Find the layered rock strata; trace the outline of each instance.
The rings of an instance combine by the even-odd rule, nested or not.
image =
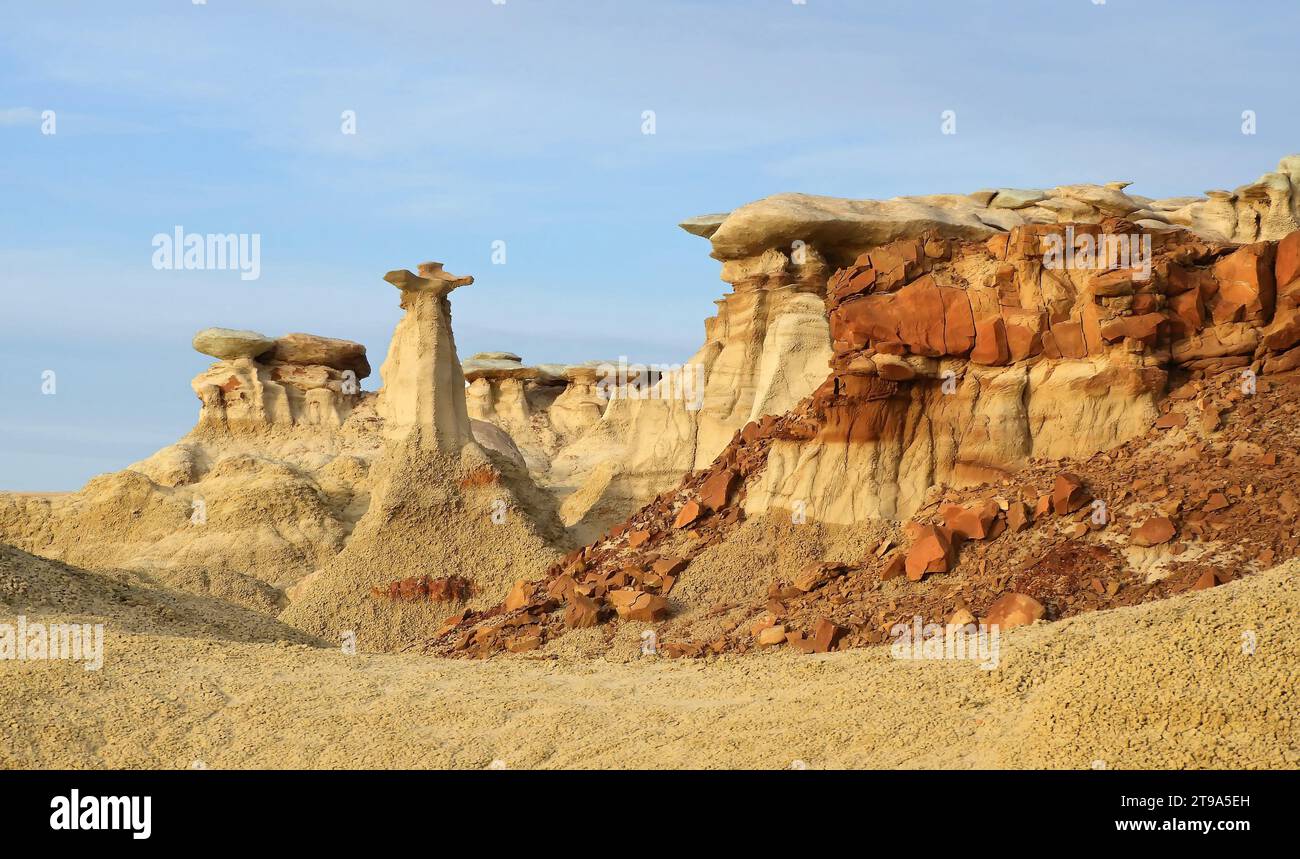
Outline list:
[[[943,240],[982,241],[1025,227],[1079,224],[1084,232],[1119,217],[1151,236],[1183,229],[1211,243],[1249,243],[1279,240],[1300,226],[1300,156],[1289,156],[1272,172],[1232,191],[1209,191],[1205,195],[1157,199],[1127,193],[1128,182],[1064,185],[1048,189],[988,189],[967,194],[917,196],[882,201],[841,199],[800,194],[778,194],[728,212],[683,221],[682,229],[708,239],[732,292],[718,301],[719,314],[707,321],[705,343],[685,366],[701,375],[703,396],[689,408],[678,396],[613,401],[598,424],[551,456],[547,482],[563,500],[563,518],[580,537],[589,537],[676,483],[684,473],[706,467],[738,428],[765,415],[780,415],[823,383],[832,339],[823,305],[829,276],[885,244],[930,235]],[[1083,439],[1053,448],[1047,439],[1038,448],[1063,455],[1117,442],[1130,435],[1149,410],[1150,391],[1132,390],[1139,403],[1128,415],[1112,415],[1106,406],[1091,418],[1083,408],[1061,418],[1081,426]],[[1101,367],[1059,369],[1033,386],[1042,391],[1031,422],[1056,425],[1045,384],[1064,391],[1101,377]],[[1242,349],[1242,329],[1217,328],[1180,343],[1181,355],[1214,360]],[[903,513],[935,475],[918,476],[892,500],[876,501],[866,497],[828,515],[840,519],[875,513]],[[1058,314],[1067,296],[1050,281],[1046,299],[1027,297],[1010,321],[1012,338],[1020,336],[1037,303]],[[1003,374],[987,395],[1013,399],[1019,386],[1015,374]],[[977,459],[961,469],[977,475],[984,467]],[[674,378],[664,387],[676,391],[689,387]],[[1075,330],[1067,324],[1061,336],[1069,338]],[[816,497],[817,485],[800,489]],[[1076,343],[1065,342],[1065,349],[1073,355]],[[758,505],[771,493],[755,495]]]
[[[615,619],[672,622],[671,591],[699,555],[727,541],[749,515],[853,526],[920,517],[881,542],[873,557],[851,564],[826,563],[770,586],[768,618],[745,613],[730,635],[668,648],[670,653],[693,655],[785,643],[810,652],[883,641],[898,597],[878,595],[881,583],[901,577],[914,584],[957,568],[961,543],[992,541],[1030,530],[1038,520],[1059,517],[1059,534],[1075,542],[1123,516],[1130,546],[1144,550],[1169,543],[1181,530],[1170,517],[1189,498],[1199,507],[1186,525],[1204,558],[1222,557],[1211,541],[1233,522],[1221,512],[1263,490],[1293,517],[1300,509],[1283,471],[1258,486],[1241,482],[1233,466],[1253,462],[1272,470],[1296,463],[1239,440],[1207,462],[1214,474],[1191,481],[1168,503],[1129,503],[1123,480],[1097,474],[1111,486],[1100,498],[1076,475],[1059,470],[1049,491],[1042,492],[1042,462],[1130,462],[1163,454],[1151,434],[1188,428],[1187,412],[1170,406],[1197,396],[1202,434],[1213,437],[1235,405],[1241,422],[1263,416],[1249,399],[1273,385],[1258,378],[1296,369],[1296,306],[1300,291],[1300,233],[1245,245],[1205,240],[1185,230],[1150,232],[1128,220],[1112,219],[1096,225],[1029,225],[979,242],[927,233],[874,248],[831,276],[825,300],[834,349],[828,378],[794,410],[747,424],[707,469],[691,476],[585,547],[552,566],[547,579],[517,584],[514,600],[451,624],[433,646],[434,652],[482,654],[511,649],[517,625],[526,624],[540,645],[567,630]],[[1192,576],[1142,581],[1151,560],[1132,556],[1127,567],[1114,546],[1053,547],[1020,573],[984,578],[968,604],[947,609],[958,626],[979,618],[1008,625],[1095,608],[1119,597],[1125,604],[1224,582],[1233,576],[1199,565]],[[1084,263],[1109,236],[1128,236],[1143,250],[1127,269]],[[1298,549],[1288,532],[1253,540],[1242,533],[1237,541],[1256,545],[1263,567]],[[964,504],[942,502],[944,493],[963,486],[1017,486],[1025,488]],[[934,613],[948,590],[904,595],[912,607]],[[852,597],[868,612],[851,623],[831,618]],[[1207,459],[1208,443],[1179,453],[1184,463]],[[794,602],[802,606],[796,627],[777,623]],[[1297,403],[1273,394],[1276,409],[1293,412]],[[1053,585],[1062,564],[1078,572]],[[644,603],[636,617],[622,609]],[[1036,547],[1055,532],[1036,534]],[[870,580],[848,576],[866,569]]]
[[[221,359],[190,383],[201,403],[200,426],[214,431],[245,432],[300,426],[341,427],[361,397],[360,382],[371,374],[363,344],[295,332],[275,340],[250,331],[210,328],[194,335],[195,350]]]
[[[596,388],[603,375],[599,362],[575,366],[549,364],[526,367],[519,357],[510,353],[477,353],[465,362],[466,396],[471,419],[491,423],[509,435],[530,472],[541,486],[549,486],[550,462],[557,452],[574,441],[601,419],[608,400]]]
[[[978,482],[1003,476],[1032,458],[1082,457],[1118,444],[1149,427],[1165,389],[1169,369],[1214,371],[1250,365],[1262,330],[1271,322],[1275,295],[1272,243],[1237,246],[1205,242],[1183,231],[1145,233],[1129,222],[1111,221],[1101,225],[1020,227],[982,243],[960,243],[934,235],[891,243],[865,255],[832,278],[827,299],[835,352],[832,375],[817,393],[826,425],[813,442],[778,445],[748,503],[753,514],[798,506],[820,520],[847,524],[869,517],[905,518],[918,508],[930,485]],[[1069,243],[1072,251],[1115,235],[1132,235],[1153,248],[1145,269],[1053,267],[1051,249]]]

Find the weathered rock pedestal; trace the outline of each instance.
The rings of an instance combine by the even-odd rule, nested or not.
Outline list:
[[[407,312],[396,327],[387,357],[381,369],[384,385],[377,409],[383,419],[385,439],[394,443],[417,435],[421,449],[450,453],[458,452],[471,438],[465,395],[465,380],[457,354],[451,326],[449,294],[454,289],[472,284],[474,278],[456,276],[444,271],[441,263],[429,262],[419,265],[419,275],[406,270],[395,270],[386,274],[384,279],[401,290],[401,306]]]
[[[295,332],[274,339],[253,331],[209,328],[196,333],[193,342],[195,350],[219,360],[191,381],[192,388],[202,403],[198,431],[220,435],[286,430],[302,427],[336,429],[342,426],[360,400],[359,382],[371,374],[365,348],[361,343]]]

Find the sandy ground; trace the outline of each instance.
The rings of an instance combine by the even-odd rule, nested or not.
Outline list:
[[[532,654],[481,661],[449,661],[411,655],[351,655],[290,642],[239,643],[194,632],[164,635],[118,630],[110,618],[103,669],[92,673],[71,662],[0,662],[0,765],[7,767],[438,767],[581,768],[850,767],[1297,767],[1300,757],[1300,567],[1295,563],[1221,587],[1156,603],[1013,631],[1003,637],[999,668],[988,672],[969,662],[898,662],[883,648],[812,657],[783,652],[696,662],[642,657],[630,662]]]

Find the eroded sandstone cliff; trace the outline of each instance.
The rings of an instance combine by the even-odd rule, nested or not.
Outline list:
[[[714,637],[673,644],[671,653],[695,654],[786,643],[811,651],[883,641],[901,606],[960,625],[977,620],[1009,625],[1208,587],[1298,552],[1288,530],[1250,535],[1222,511],[1276,503],[1293,520],[1300,506],[1287,488],[1296,458],[1246,441],[1253,432],[1284,433],[1261,409],[1295,412],[1293,372],[1300,364],[1300,230],[1273,237],[1290,197],[1274,199],[1244,245],[1141,218],[1104,217],[1095,222],[1021,223],[976,240],[931,216],[909,222],[917,234],[874,245],[878,223],[869,217],[860,236],[842,221],[821,234],[799,223],[798,231],[841,248],[812,258],[834,258],[846,248],[867,248],[830,276],[823,292],[832,350],[828,377],[793,409],[745,423],[712,462],[552,568],[547,579],[518,583],[506,603],[449,627],[432,647],[435,652],[481,654],[539,646],[565,632],[616,618],[668,632],[702,626]],[[750,579],[704,559],[752,538],[746,519],[788,531],[795,544],[834,527],[869,535],[873,551],[844,559],[819,559],[804,571],[778,570]],[[788,239],[788,224],[747,245],[724,231],[732,215],[709,227],[717,252],[746,254],[731,271],[792,271],[764,241]],[[1023,565],[1024,569],[967,568],[950,586],[926,584],[927,575],[957,570],[962,542],[978,543],[976,555]],[[726,575],[741,602],[694,602],[717,592],[715,585],[675,597],[696,566],[703,575]],[[1135,497],[1142,459],[1176,490]],[[1201,417],[1196,434],[1181,403],[1194,398]],[[1247,484],[1240,470],[1255,462],[1266,471]],[[1175,471],[1193,461],[1204,467],[1198,476]],[[1259,554],[1248,569],[1240,562],[1242,550]],[[804,265],[813,245],[795,245]],[[1185,431],[1184,449],[1169,447]],[[1073,462],[1087,478],[1064,471]]]
[[[831,275],[891,242],[929,237],[944,242],[1008,238],[1013,229],[1078,224],[1077,235],[1097,235],[1106,221],[1122,217],[1132,228],[1155,237],[1185,229],[1200,240],[1220,244],[1278,240],[1300,227],[1300,156],[1288,156],[1275,171],[1232,191],[1211,191],[1202,196],[1155,199],[1126,193],[1128,182],[1065,185],[1045,190],[1008,188],[877,201],[780,193],[727,213],[689,219],[682,229],[709,239],[731,292],[718,300],[718,314],[705,322],[705,342],[684,366],[703,375],[703,397],[691,404],[676,395],[610,400],[600,422],[548,455],[546,483],[561,497],[564,523],[587,540],[690,472],[708,466],[738,428],[765,415],[781,415],[825,381],[836,319],[823,305]],[[1039,275],[1029,249],[1017,247],[1012,258],[964,256],[940,267],[947,291],[958,282],[975,284],[965,299],[982,324],[996,324],[1023,361],[1026,333],[1040,334],[1039,314],[1047,313],[1047,337],[1060,357],[1090,363],[986,373],[981,363],[962,378],[958,398],[894,406],[888,421],[907,441],[886,452],[778,450],[771,485],[754,493],[755,511],[817,500],[827,521],[855,521],[866,515],[905,516],[934,481],[991,474],[1026,455],[1079,455],[1123,441],[1144,425],[1159,394],[1137,359],[1119,359],[1079,348],[1078,324],[1097,325],[1099,315],[1074,299],[1085,286],[1068,274]],[[1228,326],[1222,310],[1211,328],[1177,341],[1180,359],[1209,361],[1246,352],[1247,329]],[[917,286],[902,297],[902,312],[920,319],[943,310],[924,301],[956,296],[949,291],[934,293]],[[967,357],[936,342],[912,364],[937,379],[942,360]],[[519,419],[485,417],[513,434]],[[1173,302],[1193,313],[1186,295]],[[967,423],[986,429],[966,432]]]

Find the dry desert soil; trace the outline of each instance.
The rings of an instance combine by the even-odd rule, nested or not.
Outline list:
[[[587,654],[578,633],[555,648],[482,661],[441,659],[415,654],[366,655],[305,643],[271,620],[217,613],[201,599],[92,578],[72,597],[104,608],[99,615],[76,614],[76,620],[106,622],[103,668],[87,672],[79,662],[0,662],[0,767],[138,768],[667,768],[1275,768],[1300,766],[1300,583],[1294,562],[1225,586],[1157,602],[1016,629],[1003,636],[998,668],[985,671],[972,662],[898,661],[882,646],[810,657],[783,651],[690,661],[640,657],[632,639],[621,650],[593,640]],[[14,554],[0,560],[11,587],[20,562],[28,582],[63,572],[50,562]],[[68,619],[70,614],[31,606],[24,611],[29,622]]]

